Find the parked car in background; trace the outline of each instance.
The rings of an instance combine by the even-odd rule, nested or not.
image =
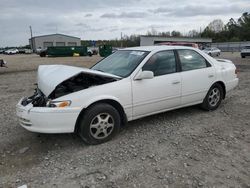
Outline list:
[[[221,52],[221,50],[215,47],[210,47],[212,48],[205,48],[203,51],[209,55],[212,56],[219,56]]]
[[[10,50],[6,50],[4,53],[4,54],[11,55],[19,53],[18,49],[8,49]]]
[[[241,57],[244,58],[247,56],[250,56],[250,46],[245,46],[241,51]]]
[[[39,56],[41,52],[47,49],[43,49],[40,47],[35,50],[35,51]]]
[[[238,85],[238,81],[236,67],[231,61],[227,60],[218,62],[218,61],[198,49],[194,48],[177,46],[147,46],[122,49],[101,60],[90,69],[61,65],[42,65],[38,67],[37,86],[34,94],[30,97],[21,98],[16,107],[17,114],[21,126],[30,131],[42,133],[78,133],[83,140],[90,144],[99,144],[108,141],[118,133],[121,126],[127,122],[154,114],[188,106],[199,104],[203,109],[211,111],[217,109],[229,91],[230,91]]]
[[[2,59],[0,59],[0,67],[2,67],[9,68],[7,66],[7,62]]]
[[[18,49],[19,53],[20,54],[25,54],[25,48],[20,48]]]
[[[2,49],[0,49],[0,54],[4,53],[4,50]]]
[[[88,56],[92,57],[91,56],[95,54],[93,53],[92,49],[88,48],[87,51]]]
[[[32,52],[32,50],[30,49],[25,49],[25,54],[31,54]]]

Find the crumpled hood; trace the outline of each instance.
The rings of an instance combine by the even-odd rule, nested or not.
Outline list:
[[[64,65],[40,65],[38,69],[38,74],[37,79],[38,87],[43,93],[45,95],[48,97],[53,91],[56,87],[58,85],[64,81],[72,77],[81,73],[85,73],[98,75],[107,77],[111,77],[119,79],[120,77],[111,74],[105,73],[98,71],[85,68],[76,67]]]

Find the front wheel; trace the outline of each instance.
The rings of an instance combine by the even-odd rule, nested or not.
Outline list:
[[[78,132],[80,136],[86,143],[95,145],[96,144],[100,144],[110,140],[111,139],[119,132],[121,122],[119,112],[112,106],[108,104],[104,103],[100,103],[92,106],[84,112],[83,116],[81,118]]]
[[[217,109],[221,103],[221,102],[223,98],[223,89],[221,85],[219,84],[214,84],[209,90],[206,96],[201,105],[201,106],[203,109],[211,111]]]

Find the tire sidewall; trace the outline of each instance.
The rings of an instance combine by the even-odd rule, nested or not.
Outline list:
[[[203,109],[211,111],[214,110],[216,110],[219,106],[220,105],[223,98],[223,94],[224,95],[222,86],[219,84],[214,84],[209,90],[202,104]],[[212,106],[210,105],[208,100],[210,93],[214,88],[218,88],[218,89],[220,93],[220,98],[218,102],[215,106]]]
[[[86,110],[86,111],[81,118],[82,118],[80,122],[79,134],[81,137],[86,143],[94,145],[103,143],[108,141],[114,137],[119,131],[121,122],[119,112],[112,106],[108,104],[102,103],[101,103],[93,106]],[[112,117],[114,121],[114,127],[112,133],[107,137],[103,139],[97,139],[92,136],[90,132],[90,125],[94,117],[95,119],[96,115],[97,115],[102,113],[107,113],[112,116]]]

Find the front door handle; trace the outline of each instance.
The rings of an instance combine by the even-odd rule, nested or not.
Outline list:
[[[176,81],[178,80],[174,81],[173,80],[172,84],[175,85],[180,83],[180,81]]]

